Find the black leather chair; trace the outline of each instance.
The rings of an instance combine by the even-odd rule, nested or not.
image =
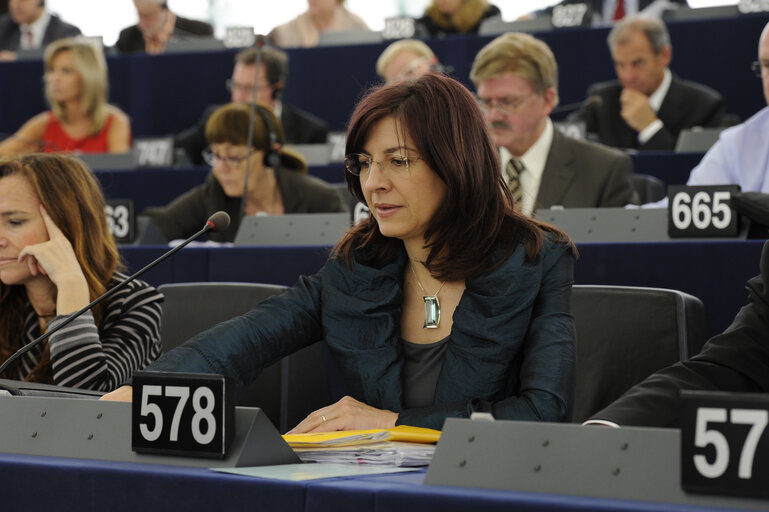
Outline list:
[[[657,177],[647,174],[635,173],[632,178],[634,186],[639,196],[640,204],[659,201],[667,195],[667,188],[665,183]]]
[[[196,282],[167,284],[157,287],[166,297],[162,306],[161,341],[165,353],[197,334],[221,322],[243,314],[268,297],[278,294],[285,290],[284,286],[254,283],[216,282]],[[277,428],[280,424],[281,416],[281,363],[276,363],[262,371],[259,377],[238,400],[238,405],[260,407]]]
[[[577,333],[577,363],[575,399],[572,421],[581,423],[617,398],[628,389],[656,371],[698,353],[707,338],[708,331],[704,306],[698,298],[677,290],[638,287],[575,285],[572,292],[572,307]]]

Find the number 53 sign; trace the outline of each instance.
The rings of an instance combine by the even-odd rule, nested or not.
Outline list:
[[[683,403],[681,448],[682,488],[687,491],[723,494],[756,495],[769,496],[769,429],[769,395],[762,394],[701,392],[685,391],[682,395]]]

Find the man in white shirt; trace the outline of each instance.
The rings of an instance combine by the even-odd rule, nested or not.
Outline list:
[[[0,60],[16,60],[18,50],[34,50],[43,48],[52,41],[66,37],[81,35],[80,29],[64,22],[59,18],[47,11],[44,0],[9,0],[8,5],[9,10],[7,14],[0,17]]]
[[[672,49],[667,29],[661,19],[631,16],[617,23],[608,35],[608,43],[618,80],[594,84],[588,89],[587,97],[591,99],[582,110],[573,114],[569,119],[585,121],[588,134],[594,134],[600,142],[610,146],[646,150],[673,150],[681,130],[697,126],[712,127],[722,125],[725,108],[723,98],[715,90],[700,84],[680,79],[672,74],[668,68],[672,58]]]
[[[496,144],[500,148],[501,168],[518,206],[524,214],[530,214],[537,209],[559,205],[568,208],[583,207],[620,207],[638,200],[632,181],[633,166],[630,158],[622,152],[596,144],[571,138],[555,129],[549,115],[558,102],[557,83],[557,64],[550,48],[542,41],[524,33],[509,33],[498,37],[483,48],[475,58],[471,72],[471,78],[476,86],[479,103],[489,125]]]

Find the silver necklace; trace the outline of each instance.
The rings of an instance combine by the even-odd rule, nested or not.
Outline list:
[[[428,329],[438,328],[440,321],[440,307],[438,295],[447,281],[443,281],[437,291],[431,295],[427,293],[417,277],[412,265],[408,265],[423,295],[423,299],[425,307],[425,316],[423,328]]]

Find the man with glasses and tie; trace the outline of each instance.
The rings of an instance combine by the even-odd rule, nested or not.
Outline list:
[[[8,0],[8,13],[0,18],[0,61],[16,60],[19,51],[29,51],[42,49],[50,43],[58,39],[80,35],[81,31],[75,26],[64,22],[46,9],[45,0]],[[40,55],[42,59],[42,51]]]
[[[281,121],[287,144],[323,144],[327,142],[329,129],[325,122],[312,114],[282,101],[282,95],[286,85],[288,74],[288,55],[281,50],[270,46],[264,46],[261,50],[261,65],[257,73],[256,65],[258,49],[254,47],[243,50],[236,55],[232,76],[224,83],[230,94],[231,102],[254,102],[254,81],[257,85],[255,101],[267,105]],[[198,123],[175,136],[175,147],[184,149],[192,162],[199,165],[203,163],[201,153],[208,145],[205,136],[205,124],[212,114],[220,105],[211,105],[204,112]]]
[[[668,70],[673,55],[669,36],[665,23],[656,18],[632,16],[623,19],[614,26],[608,36],[608,44],[617,77],[615,81],[597,83],[590,86],[586,97],[599,99],[587,102],[582,110],[573,114],[569,119],[585,121],[588,134],[594,134],[601,143],[614,147],[644,150],[673,150],[682,129],[697,127],[717,127],[723,123],[725,107],[722,96],[716,91],[704,85],[681,79]]]
[[[528,214],[539,208],[562,206],[567,208],[606,207],[618,207],[637,202],[637,195],[632,182],[633,167],[630,158],[622,152],[596,144],[571,138],[555,129],[549,115],[558,102],[557,83],[557,64],[549,47],[542,41],[524,33],[507,33],[495,39],[483,48],[475,58],[470,75],[476,87],[479,104],[484,113],[496,144],[499,148],[502,171],[522,212]]]

